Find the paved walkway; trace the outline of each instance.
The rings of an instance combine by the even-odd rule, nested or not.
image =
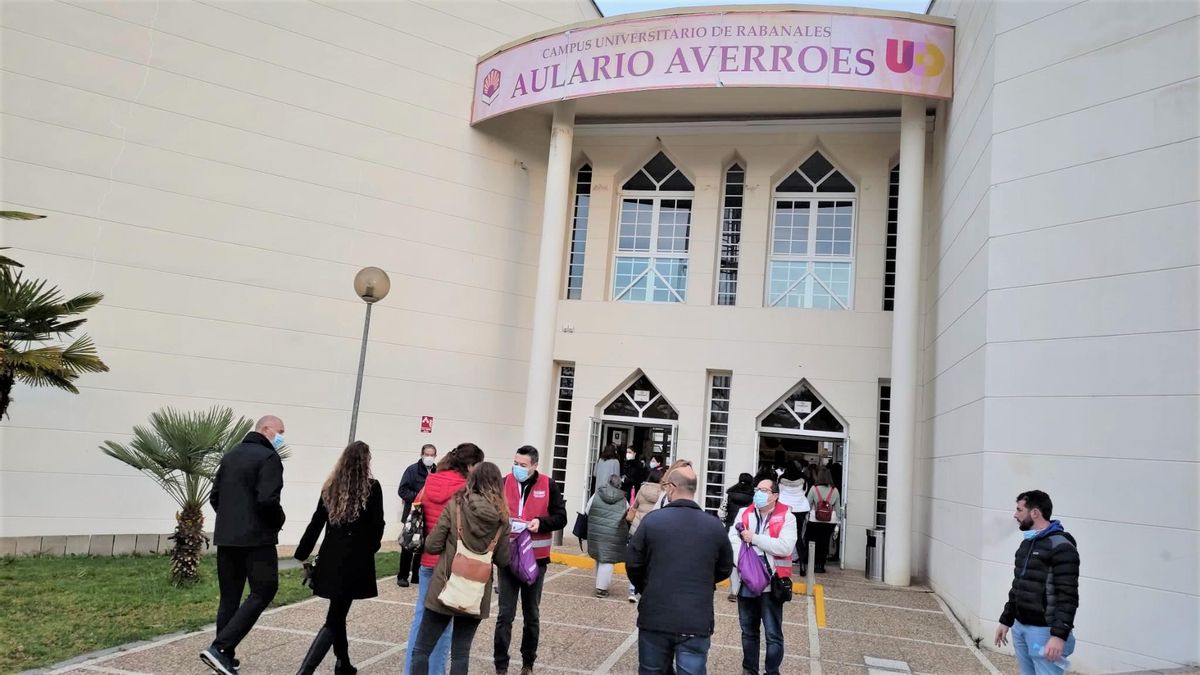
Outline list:
[[[835,572],[817,577],[824,589],[826,628],[816,628],[816,603],[801,595],[784,607],[786,655],[782,673],[852,673],[870,675],[901,672],[999,675],[1017,672],[1012,658],[976,650],[931,593],[920,589],[900,590],[864,581],[860,572]],[[548,570],[542,605],[542,628],[537,671],[548,673],[637,673],[636,607],[625,599],[626,579],[616,575],[610,599],[593,598],[593,572],[554,563]],[[400,588],[388,577],[379,581],[380,597],[354,604],[348,622],[352,658],[362,673],[401,673],[417,588]],[[314,599],[268,612],[237,651],[244,675],[294,673],[324,616],[326,601]],[[212,639],[211,627],[205,631],[167,638],[50,671],[57,673],[162,673],[203,675],[210,672],[197,657]],[[726,588],[716,591],[716,631],[709,657],[709,672],[719,675],[740,673],[741,651],[736,605],[728,601]],[[471,672],[490,674],[494,617],[482,623],[473,645]],[[329,654],[320,672],[332,672],[333,656]],[[513,636],[520,636],[519,613]]]

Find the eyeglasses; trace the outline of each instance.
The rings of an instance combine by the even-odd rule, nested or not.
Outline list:
[[[754,492],[759,492],[768,494],[772,494],[774,491],[769,489],[759,488],[755,488]]]

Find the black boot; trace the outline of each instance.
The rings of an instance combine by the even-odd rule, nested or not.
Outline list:
[[[333,639],[332,632],[325,627],[322,627],[315,637],[296,675],[313,675],[332,645]]]
[[[346,660],[338,659],[336,662],[334,671],[335,675],[354,675],[358,672],[356,667],[350,664],[348,657]]]

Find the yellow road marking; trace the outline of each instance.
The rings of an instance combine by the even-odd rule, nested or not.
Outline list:
[[[814,584],[814,594],[816,622],[818,628],[825,628],[826,624],[824,590],[822,584]]]

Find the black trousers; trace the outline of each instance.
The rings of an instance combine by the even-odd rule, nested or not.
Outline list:
[[[220,598],[216,622],[217,633],[213,644],[218,650],[231,656],[272,600],[278,589],[278,559],[275,545],[250,547],[219,546],[217,552],[217,566]],[[248,580],[250,592],[243,603],[242,596]]]
[[[401,548],[400,552],[399,567],[397,578],[402,579],[408,578],[413,585],[419,583],[419,573],[420,567],[418,554],[406,549]]]
[[[453,631],[451,641],[451,652],[450,675],[468,675],[470,660],[470,648],[481,619],[475,617],[460,615],[452,616],[425,608],[412,653],[412,675],[429,675],[429,658],[436,644],[443,634],[448,624],[453,620]]]
[[[817,570],[823,570],[829,554],[830,543],[834,527],[834,523],[826,522],[812,521],[807,524],[806,540],[815,542],[816,546],[815,555],[815,565]]]
[[[327,611],[325,626],[332,634],[332,648],[338,662],[349,664],[348,641],[346,622],[353,600],[349,598],[332,598]]]
[[[507,670],[510,661],[509,650],[511,642],[512,625],[515,617],[517,604],[519,597],[523,619],[523,630],[520,648],[523,665],[532,667],[536,660],[540,629],[540,601],[547,567],[539,562],[539,574],[537,580],[531,585],[525,585],[506,567],[498,568],[497,581],[499,585],[499,608],[494,639],[494,665],[498,671]]]

